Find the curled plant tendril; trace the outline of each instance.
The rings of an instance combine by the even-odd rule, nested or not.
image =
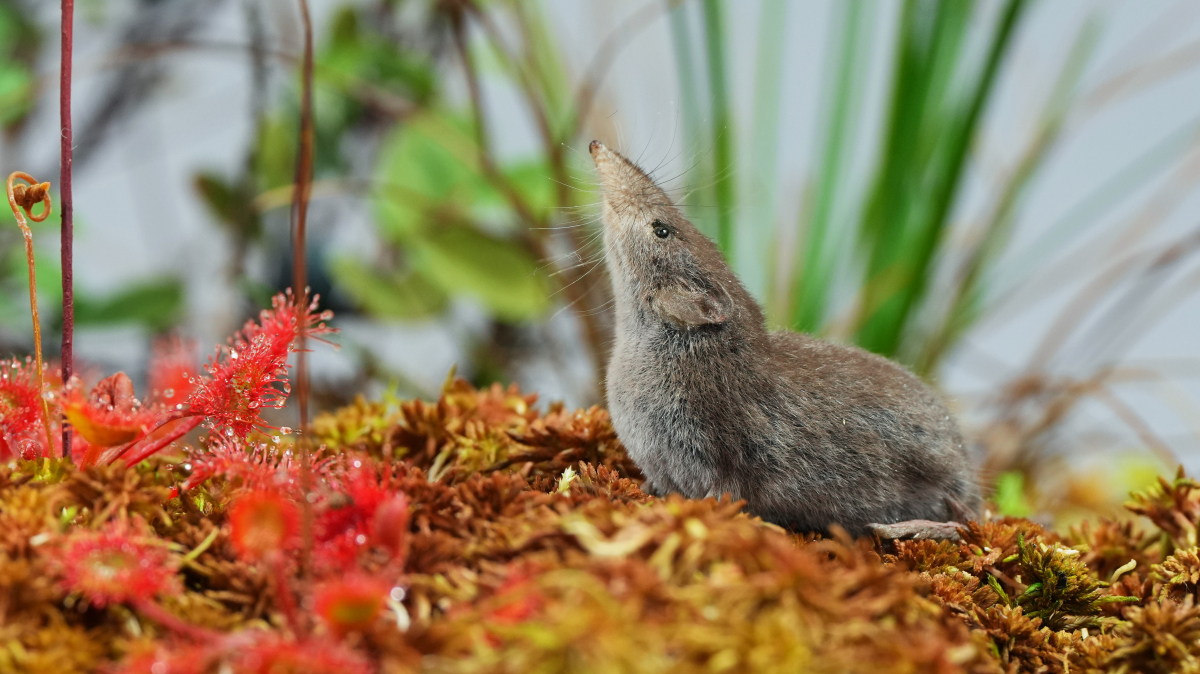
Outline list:
[[[37,183],[31,175],[18,171],[11,173],[6,182],[6,190],[10,207],[24,237],[29,279],[31,314],[35,341],[36,379],[39,395],[41,399],[43,423],[47,437],[46,455],[53,455],[53,437],[49,413],[49,408],[44,396],[43,365],[41,341],[40,320],[38,309],[32,232],[26,222],[26,218],[35,222],[42,222],[51,214],[52,204],[49,192],[50,182]],[[36,215],[31,211],[40,202],[44,206],[40,215]],[[25,181],[28,185],[16,183],[18,179]]]

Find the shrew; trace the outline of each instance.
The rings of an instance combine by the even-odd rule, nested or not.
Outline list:
[[[749,512],[795,531],[823,531],[836,524],[855,534],[953,536],[954,526],[940,523],[976,512],[981,498],[957,423],[937,393],[904,367],[863,350],[787,331],[768,332],[761,308],[737,279],[714,244],[685,219],[660,187],[634,164],[595,140],[589,148],[601,177],[606,261],[616,297],[616,339],[606,383],[609,408],[618,434],[647,479],[645,489],[654,495],[677,492],[694,499],[727,494],[746,501]]]

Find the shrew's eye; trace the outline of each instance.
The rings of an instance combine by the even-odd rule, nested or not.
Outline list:
[[[655,220],[652,224],[655,234],[658,238],[663,239],[667,238],[670,234],[670,230],[659,220]]]

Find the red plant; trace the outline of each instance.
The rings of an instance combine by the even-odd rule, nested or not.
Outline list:
[[[402,493],[398,493],[382,503],[376,510],[371,525],[372,538],[376,544],[389,550],[396,559],[403,560],[407,553],[409,538],[409,531],[411,515],[407,496]]]
[[[317,336],[335,332],[324,324],[333,314],[317,311],[317,298],[298,308],[289,291],[273,297],[271,310],[261,312],[258,323],[250,320],[206,366],[207,375],[198,375],[189,360],[185,343],[175,340],[157,348],[150,375],[152,404],[145,406],[135,397],[131,380],[122,372],[102,380],[85,398],[78,387],[69,386],[61,390],[61,409],[51,410],[41,395],[37,367],[12,361],[0,362],[0,458],[19,456],[26,458],[62,455],[53,431],[63,416],[78,431],[71,444],[82,453],[81,464],[110,463],[120,458],[133,465],[157,453],[206,421],[221,437],[243,440],[255,427],[268,427],[260,415],[262,409],[283,407],[290,391],[287,361],[302,336]],[[33,433],[33,426],[41,422],[43,433]]]
[[[377,578],[354,573],[348,576],[327,581],[317,587],[314,595],[316,612],[335,634],[342,635],[351,631],[362,630],[371,625],[382,610],[392,584]]]
[[[148,375],[149,399],[169,409],[181,410],[195,388],[200,374],[194,354],[194,343],[175,337],[157,340],[154,345]]]
[[[68,390],[63,401],[63,412],[73,427],[88,443],[100,447],[109,447],[128,444],[145,436],[149,430],[160,423],[162,415],[158,410],[144,408],[134,395],[133,383],[124,372],[118,373],[100,381],[85,399],[78,388]]]
[[[352,467],[338,478],[325,477],[335,483],[336,493],[323,501],[314,525],[315,561],[318,570],[331,571],[354,567],[360,554],[374,545],[388,550],[394,560],[402,564],[406,550],[409,524],[409,514],[407,497],[387,486],[385,476],[379,475],[377,465],[367,457],[352,459]],[[327,473],[329,466],[317,465],[318,470]]]
[[[255,491],[240,496],[229,509],[229,519],[232,529],[232,539],[240,554],[249,559],[260,559],[271,553],[284,551],[298,543],[299,525],[299,513],[296,505],[279,493],[267,491]]]
[[[497,590],[495,598],[496,607],[488,613],[488,618],[493,622],[503,625],[515,625],[530,619],[540,611],[544,603],[544,599],[533,581],[533,572],[527,568],[520,568],[512,571],[509,576]]]
[[[291,390],[287,375],[287,359],[300,335],[314,336],[333,332],[323,324],[333,316],[330,312],[316,312],[316,297],[300,314],[289,293],[274,296],[271,310],[264,310],[260,315],[260,323],[249,322],[206,366],[207,373],[188,400],[189,415],[205,417],[218,432],[242,438],[256,427],[267,426],[259,414],[266,408],[282,408]]]
[[[195,378],[195,387],[185,403],[176,405],[177,409],[168,420],[185,419],[169,431],[123,454],[127,463],[136,463],[158,452],[205,421],[222,437],[243,439],[256,427],[268,427],[260,415],[263,409],[284,407],[289,391],[287,356],[296,350],[301,335],[316,336],[336,332],[324,324],[332,318],[332,312],[317,312],[317,296],[299,311],[294,303],[290,290],[273,297],[271,310],[261,311],[258,324],[250,320],[205,367],[207,374]]]
[[[23,364],[14,359],[0,362],[0,460],[23,455],[32,447],[36,447],[40,456],[42,446],[36,436],[41,429],[42,415],[41,401],[37,383],[32,373],[33,364],[29,360]]]
[[[295,641],[280,638],[267,632],[256,641],[240,648],[229,663],[229,670],[236,674],[369,674],[375,670],[366,659],[354,652],[330,642],[314,639]]]
[[[275,491],[299,497],[298,484],[299,475],[297,463],[291,452],[281,452],[278,447],[267,443],[249,443],[217,435],[213,437],[207,449],[194,451],[191,458],[192,473],[179,487],[180,491],[187,491],[198,486],[210,478],[219,475],[225,480],[247,491]],[[324,471],[325,461],[319,463],[319,469]]]
[[[68,536],[58,554],[57,561],[63,575],[63,583],[69,591],[82,593],[92,605],[99,607],[112,603],[141,602],[150,600],[159,594],[176,590],[176,565],[162,541],[145,532],[144,524],[131,525],[127,520],[109,522],[100,531],[78,531]]]
[[[135,650],[128,656],[118,669],[114,670],[114,674],[204,674],[210,671],[219,654],[213,648],[197,646],[187,646],[168,648],[160,644],[156,644],[151,647]]]

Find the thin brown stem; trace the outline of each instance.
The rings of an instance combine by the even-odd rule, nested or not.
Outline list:
[[[294,595],[292,593],[286,569],[286,560],[281,552],[275,551],[268,555],[267,562],[270,569],[278,605],[295,637],[299,640],[305,636],[305,627],[298,613]]]
[[[490,153],[479,75],[467,45],[465,18],[461,12],[455,12],[452,16],[454,42],[463,65],[476,124],[476,138],[481,166],[487,178],[502,191],[519,216],[532,227],[545,227],[546,223],[535,215],[521,196],[500,171]],[[508,52],[496,26],[492,23],[486,13],[467,2],[474,15],[483,27],[495,49],[508,60],[534,113],[553,172],[559,186],[558,200],[565,207],[570,201],[569,189],[570,179],[567,173],[561,143],[557,142],[542,100],[525,71]],[[587,271],[564,280],[563,289],[569,307],[580,306],[576,311],[583,325],[586,340],[598,381],[603,380],[607,337],[591,302],[592,288],[588,283],[578,283]],[[540,259],[549,257],[542,235],[543,229],[528,232],[526,239],[532,253]],[[586,249],[580,232],[572,231],[569,235],[572,246],[582,254]]]
[[[62,0],[61,7],[60,117],[60,176],[61,222],[62,320],[61,360],[62,382],[65,387],[73,374],[73,336],[74,318],[73,295],[73,190],[72,186],[73,138],[71,110],[74,0]],[[69,458],[71,451],[71,428],[64,418],[62,424],[62,455]]]
[[[1147,447],[1154,452],[1165,465],[1175,465],[1179,463],[1178,458],[1166,442],[1162,440],[1136,412],[1122,401],[1107,387],[1099,384],[1093,392],[1094,397],[1105,405],[1132,430]]]
[[[53,456],[54,444],[49,409],[44,390],[42,345],[37,295],[33,241],[32,232],[27,223],[26,218],[38,222],[45,220],[51,213],[52,203],[49,191],[49,183],[38,183],[29,175],[20,171],[10,174],[6,182],[6,191],[11,210],[23,234],[28,270],[31,313],[34,337],[36,377],[37,388],[42,408],[42,418],[47,440],[46,455]],[[41,215],[33,215],[32,208],[39,202],[45,204]],[[18,179],[28,182],[28,186],[14,183]]]
[[[539,225],[543,224],[522,196],[500,171],[490,151],[490,144],[486,127],[482,94],[477,69],[467,47],[465,21],[461,13],[455,12],[452,16],[454,44],[464,68],[475,124],[475,129],[478,157],[482,171],[491,183],[500,190],[521,219],[528,223]],[[531,237],[534,241],[535,253],[544,257],[544,251],[537,237]]]
[[[314,66],[313,51],[313,28],[307,0],[299,0],[304,36],[304,50],[301,74],[301,97],[299,149],[294,182],[296,186],[292,209],[293,287],[297,320],[299,325],[297,363],[297,397],[299,416],[298,448],[300,461],[300,474],[303,547],[300,562],[302,575],[308,570],[313,546],[313,510],[309,498],[312,488],[312,469],[309,442],[309,387],[307,357],[307,336],[304,321],[310,301],[307,280],[306,236],[307,216],[313,174],[314,136],[312,96]]]

